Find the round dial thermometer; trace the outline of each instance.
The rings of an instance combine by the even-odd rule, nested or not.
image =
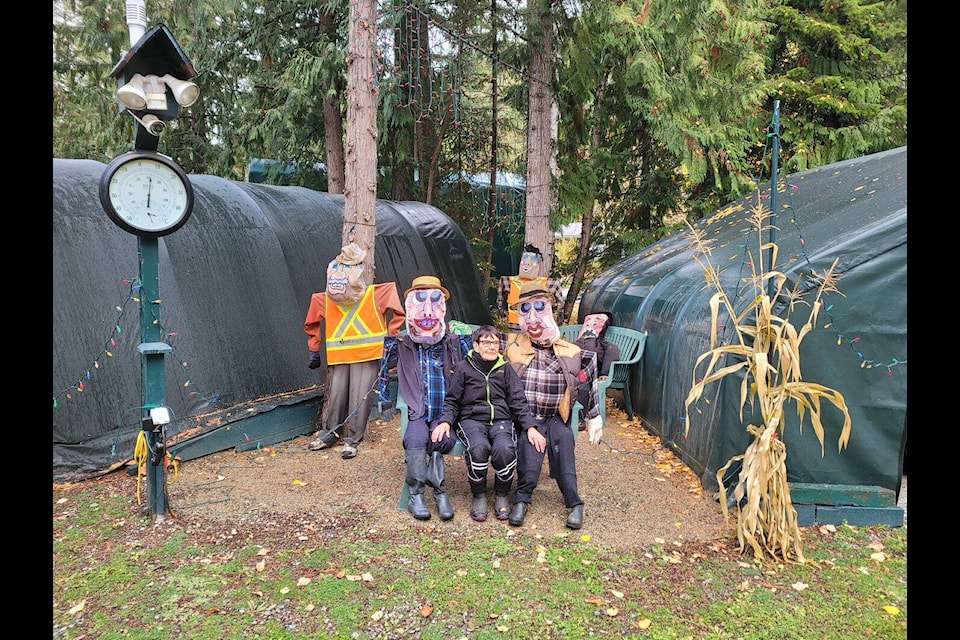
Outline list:
[[[179,229],[189,218],[194,204],[194,191],[188,176],[171,158],[154,151],[137,150],[117,156],[107,166],[100,179],[99,192],[101,203],[109,218],[124,230],[137,235],[152,237],[167,235]]]

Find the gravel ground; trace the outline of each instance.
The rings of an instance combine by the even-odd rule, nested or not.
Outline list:
[[[398,505],[405,470],[397,416],[391,421],[372,420],[356,459],[342,460],[339,447],[313,453],[307,446],[313,436],[305,436],[253,452],[224,451],[181,463],[179,471],[168,473],[167,495],[171,514],[193,520],[197,518],[252,523],[308,518],[323,519],[357,513],[375,514],[376,526],[385,531],[432,527],[459,530],[511,526],[492,517],[493,497],[491,489],[488,521],[478,524],[469,517],[470,495],[462,457],[447,456],[447,488],[456,511],[454,519],[443,523],[437,516],[430,489],[426,490],[433,517],[428,521],[417,521]],[[600,445],[591,445],[583,433],[577,445],[579,485],[585,504],[585,526],[575,535],[589,535],[594,543],[620,548],[646,547],[654,543],[700,541],[734,537],[734,520],[724,521],[717,501],[702,488],[696,476],[636,420],[631,421],[608,399],[608,422]],[[548,477],[546,465],[522,530],[547,536],[573,533],[563,525],[568,515],[555,482]]]

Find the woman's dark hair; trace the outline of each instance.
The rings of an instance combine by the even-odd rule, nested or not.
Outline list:
[[[498,330],[493,325],[480,325],[473,333],[471,337],[473,343],[476,345],[481,337],[488,336],[496,338],[500,341],[500,335]]]

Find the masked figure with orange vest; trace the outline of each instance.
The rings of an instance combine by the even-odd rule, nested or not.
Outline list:
[[[560,281],[541,274],[544,264],[542,253],[536,246],[528,244],[522,253],[517,276],[501,276],[499,285],[497,302],[501,317],[506,318],[510,331],[517,332],[522,331],[519,320],[519,315],[516,308],[521,288],[526,284],[532,282],[538,284],[554,298],[553,307],[557,315],[557,322],[562,325],[562,310],[565,303],[565,298]]]
[[[363,439],[377,391],[379,365],[383,352],[385,338],[398,335],[405,323],[405,310],[401,303],[395,282],[366,285],[362,278],[366,252],[354,243],[348,243],[328,266],[326,292],[313,294],[304,324],[310,356],[309,368],[316,369],[322,365],[321,346],[325,349],[327,367],[325,409],[320,429],[315,440],[308,445],[311,450],[326,449],[343,440],[342,458],[349,459],[357,455],[358,446]]]

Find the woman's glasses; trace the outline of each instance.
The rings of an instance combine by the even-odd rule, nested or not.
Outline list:
[[[499,347],[500,343],[499,339],[481,339],[477,342],[482,346],[494,346]]]

